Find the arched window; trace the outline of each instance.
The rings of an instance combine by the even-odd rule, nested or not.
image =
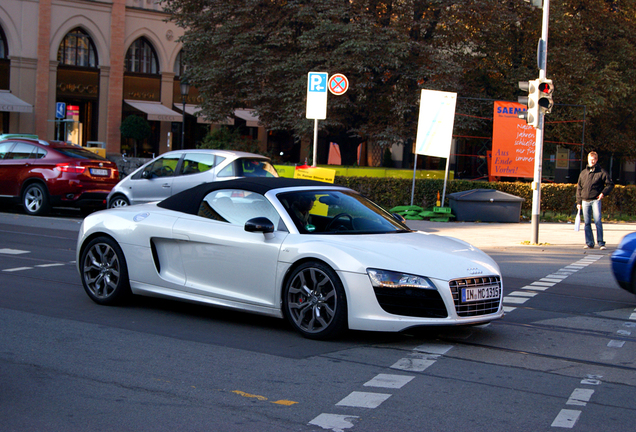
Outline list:
[[[182,77],[185,71],[185,66],[183,63],[183,55],[182,57],[183,50],[178,53],[178,54],[176,58],[173,71],[177,77]]]
[[[80,28],[75,28],[67,34],[61,43],[58,52],[58,61],[64,65],[97,68],[97,56],[95,47],[90,37],[85,31]]]
[[[157,56],[152,46],[146,38],[142,37],[132,43],[126,54],[125,63],[125,68],[126,72],[130,72],[150,74],[158,74],[159,70]]]
[[[4,59],[8,58],[8,50],[6,38],[3,31],[1,27],[0,28],[0,59]]]

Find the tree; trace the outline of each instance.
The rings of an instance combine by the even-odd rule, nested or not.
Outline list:
[[[147,120],[137,115],[130,115],[123,120],[119,130],[125,139],[133,139],[134,143],[133,148],[133,156],[137,158],[137,152],[138,142],[148,138],[151,134],[151,128]]]
[[[305,118],[305,100],[308,71],[341,72],[349,78],[350,89],[344,96],[329,96],[327,120],[320,122],[321,136],[340,144],[344,164],[352,163],[359,142],[374,142],[382,147],[415,138],[421,88],[458,92],[458,107],[466,117],[457,116],[454,133],[490,136],[493,122],[468,118],[477,113],[477,104],[463,103],[471,98],[515,100],[520,93],[517,82],[537,78],[536,47],[541,34],[541,11],[520,0],[239,0],[163,0],[164,8],[185,31],[182,39],[189,81],[198,88],[203,98],[202,110],[208,119],[222,121],[238,107],[248,106],[256,110],[261,120],[270,130],[288,130],[298,137],[310,138],[314,122]],[[585,147],[605,151],[618,151],[636,158],[633,142],[636,135],[632,104],[636,70],[635,2],[611,0],[564,0],[551,3],[549,35],[548,76],[555,82],[555,109],[546,119],[546,147],[558,142],[580,143],[582,124],[561,122],[581,117],[581,106],[586,105]]]
[[[222,126],[211,131],[196,148],[205,149],[220,149],[242,151],[254,153],[259,153],[258,143],[252,139],[241,136],[239,129],[231,129],[225,126]]]

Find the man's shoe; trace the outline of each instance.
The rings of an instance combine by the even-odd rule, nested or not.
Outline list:
[[[593,244],[592,246],[590,246],[586,244],[584,247],[584,249],[592,249],[594,248]]]
[[[606,246],[603,245],[602,247],[601,245],[599,249],[602,250],[606,250],[607,249]]]

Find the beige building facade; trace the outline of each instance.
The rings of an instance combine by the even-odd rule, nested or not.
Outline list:
[[[196,89],[190,88],[185,99],[185,114],[180,82],[181,64],[180,60],[181,44],[177,41],[183,31],[167,20],[168,16],[154,0],[1,0],[0,5],[0,133],[31,133],[45,139],[58,139],[86,146],[104,146],[108,154],[127,152],[132,156],[149,157],[176,148],[191,148],[204,137],[211,125],[195,115],[198,96]],[[145,118],[151,127],[151,135],[141,143],[123,138],[120,129],[122,122],[131,114]],[[249,110],[237,110],[236,117],[266,149],[267,134]],[[185,117],[185,136],[181,127]]]

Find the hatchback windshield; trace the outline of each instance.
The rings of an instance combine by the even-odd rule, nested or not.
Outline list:
[[[353,234],[409,232],[410,229],[387,212],[369,200],[357,194],[340,191],[305,191],[282,193],[277,196],[301,233],[318,233],[323,234],[330,233]]]

